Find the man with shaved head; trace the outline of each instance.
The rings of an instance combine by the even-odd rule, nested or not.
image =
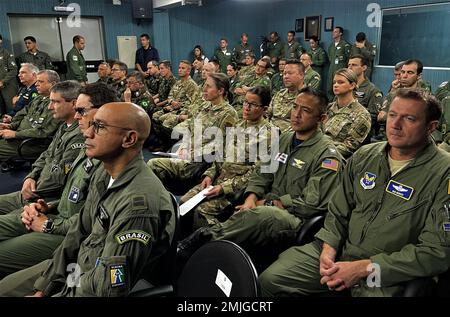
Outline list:
[[[141,152],[143,144],[150,132],[150,119],[144,110],[134,103],[106,103],[97,112],[84,133],[87,157],[99,159],[103,163],[93,176],[85,205],[60,246],[55,252],[46,269],[34,285],[35,297],[52,296],[126,296],[143,273],[148,271],[166,250],[174,231],[174,212],[170,195],[159,180],[146,165]]]

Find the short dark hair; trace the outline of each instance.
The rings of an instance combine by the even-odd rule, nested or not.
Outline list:
[[[336,26],[335,29],[339,29],[341,34],[345,33],[344,32],[344,29],[340,26]]]
[[[144,80],[143,76],[138,72],[136,71],[128,75],[127,76],[126,78],[128,79],[132,77],[134,77],[139,83],[143,83],[144,81]]]
[[[179,62],[185,64],[189,66],[190,69],[192,65],[191,64],[188,60],[182,60]]]
[[[129,73],[128,72],[128,67],[124,62],[117,60],[112,64],[114,65],[118,65],[121,71],[125,71],[125,74]]]
[[[57,93],[59,93],[63,99],[67,102],[77,99],[81,88],[81,84],[79,82],[72,80],[66,80],[68,81],[63,81],[55,84],[50,90],[50,92]]]
[[[84,37],[80,35],[75,35],[72,40],[74,45],[76,43],[78,42],[82,39],[84,39]]]
[[[163,65],[171,70],[172,68],[171,62],[168,60],[164,60],[160,62],[159,65]]]
[[[426,105],[426,115],[427,123],[433,121],[440,120],[443,112],[442,107],[437,99],[430,93],[424,90],[419,88],[414,89],[402,88],[398,88],[393,98],[399,97],[397,98],[410,99],[415,100],[421,102]]]
[[[317,36],[315,35],[314,35],[309,38],[315,42],[319,42],[319,40]]]
[[[210,73],[207,77],[213,80],[215,84],[217,89],[224,89],[223,97],[226,99],[227,99],[230,86],[230,82],[228,76],[222,73]]]
[[[325,114],[327,110],[328,104],[328,99],[325,93],[317,89],[308,86],[303,88],[299,91],[299,92],[297,96],[301,94],[304,94],[309,95],[315,97],[319,105],[319,108],[320,114]]]
[[[417,59],[407,59],[402,66],[405,65],[410,65],[415,63],[417,66],[417,74],[420,75],[422,73],[423,69],[423,65],[421,61]]]
[[[293,34],[294,38],[296,33],[295,32],[295,31],[291,30],[286,33],[291,34]]]
[[[356,58],[360,59],[362,65],[368,66],[368,62],[366,58],[363,55],[359,54],[355,54],[349,57],[351,58],[348,59],[352,59]]]
[[[33,41],[31,42],[36,43],[36,38],[32,36],[27,36],[23,39],[24,41],[24,42],[28,40]]]
[[[361,42],[365,40],[366,40],[366,34],[363,32],[359,32],[356,36],[356,40],[357,42]]]
[[[144,33],[140,35],[140,38],[144,37],[148,40],[150,40],[150,36],[146,33]]]
[[[106,84],[102,82],[97,82],[95,83],[88,84],[81,88],[79,93],[89,96],[91,102],[94,108],[100,108],[104,104],[118,101],[115,91]]]
[[[289,59],[286,61],[286,65],[296,65],[298,68],[299,72],[304,74],[305,72],[305,66],[298,60],[293,59]]]
[[[254,86],[256,87],[252,87],[246,92],[249,93],[254,94],[258,96],[260,98],[261,104],[263,107],[267,107],[270,105],[271,99],[271,95],[270,91],[267,87],[263,86]]]

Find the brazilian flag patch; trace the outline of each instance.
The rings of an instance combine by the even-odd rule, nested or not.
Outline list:
[[[120,244],[123,244],[130,241],[137,241],[142,243],[146,246],[149,242],[151,237],[151,235],[143,231],[137,230],[130,230],[128,231],[122,232],[116,235],[115,237],[116,241]]]

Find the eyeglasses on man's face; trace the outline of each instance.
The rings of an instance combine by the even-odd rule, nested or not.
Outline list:
[[[104,130],[108,127],[116,128],[128,131],[130,131],[133,129],[121,127],[107,124],[93,120],[89,122],[89,127],[91,127],[92,125],[95,134],[100,134],[98,133],[102,130]]]
[[[82,117],[84,117],[89,111],[93,109],[92,107],[87,108],[83,107],[76,107],[74,111]]]
[[[244,99],[243,105],[244,107],[247,106],[252,109],[255,109],[259,107],[263,107],[262,106],[261,104],[252,103],[245,100]]]

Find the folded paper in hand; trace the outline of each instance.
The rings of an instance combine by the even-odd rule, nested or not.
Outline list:
[[[209,190],[213,188],[213,186],[208,186],[203,190],[180,206],[180,216],[183,216],[196,206],[203,200],[204,200],[206,196],[205,195]]]

